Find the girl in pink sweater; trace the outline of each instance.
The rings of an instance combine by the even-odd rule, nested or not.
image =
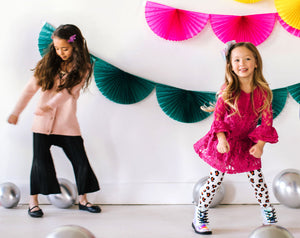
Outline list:
[[[262,59],[257,49],[253,44],[241,42],[239,43],[229,42],[225,51],[226,67],[225,82],[218,95],[218,99],[214,109],[214,120],[208,133],[194,145],[194,149],[203,160],[211,166],[210,176],[208,180],[200,190],[200,194],[199,203],[195,210],[194,219],[192,225],[196,233],[203,234],[210,234],[212,233],[208,226],[208,208],[218,188],[221,184],[225,173],[232,174],[246,172],[250,183],[254,190],[257,200],[260,205],[265,224],[273,223],[277,222],[275,212],[269,200],[268,190],[261,169],[261,157],[263,153],[263,149],[266,142],[275,143],[279,140],[276,130],[272,125],[273,118],[271,105],[272,97],[272,92],[262,73]],[[257,126],[260,118],[261,120],[261,125]]]
[[[40,90],[40,98],[35,112],[33,125],[32,129],[33,133],[33,160],[30,181],[30,197],[28,213],[31,217],[43,217],[43,212],[38,205],[38,194],[42,194],[46,195],[60,193],[60,187],[57,178],[50,150],[51,145],[58,146],[62,148],[73,166],[77,186],[79,195],[79,209],[95,213],[99,213],[101,211],[100,207],[89,203],[87,199],[87,193],[94,192],[99,190],[99,185],[96,177],[90,165],[85,151],[80,129],[76,115],[77,105],[77,101],[80,94],[80,90],[87,87],[90,80],[92,69],[89,52],[85,40],[80,31],[76,26],[68,24],[59,26],[54,32],[52,37],[53,41],[50,46],[48,52],[37,64],[34,70],[34,75],[27,84],[24,90],[8,120],[9,124],[17,124],[19,116],[35,93]]]

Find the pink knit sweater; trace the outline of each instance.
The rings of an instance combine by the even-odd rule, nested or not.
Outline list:
[[[55,84],[51,90],[41,91],[40,96],[34,118],[32,129],[32,131],[36,133],[49,134],[63,135],[76,136],[81,135],[80,129],[76,114],[77,108],[77,101],[79,97],[81,88],[82,88],[85,82],[84,78],[81,83],[73,87],[71,91],[72,95],[65,89],[59,92],[56,92],[59,83],[59,79],[58,75],[55,79]],[[37,84],[37,79],[34,77],[32,77],[25,87],[12,113],[14,115],[19,116],[35,93],[41,88]],[[49,105],[53,109],[45,114],[39,107]]]
[[[261,169],[261,158],[256,158],[249,154],[249,149],[259,140],[271,143],[276,143],[278,140],[278,136],[276,131],[272,124],[273,123],[272,108],[268,108],[262,112],[261,125],[257,126],[259,116],[255,114],[252,108],[251,97],[251,93],[246,93],[242,91],[238,103],[240,115],[236,114],[229,116],[233,111],[228,109],[221,96],[217,101],[214,114],[214,119],[211,128],[207,134],[193,145],[195,150],[203,160],[213,167],[223,172],[230,173],[238,173]],[[217,151],[218,140],[216,134],[219,132],[224,132],[230,147],[230,152],[222,154]],[[253,92],[254,109],[261,107],[264,102],[263,98],[263,94],[257,87]]]

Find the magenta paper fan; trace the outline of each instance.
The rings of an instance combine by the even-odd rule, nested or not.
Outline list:
[[[300,30],[292,27],[292,26],[289,25],[284,21],[283,20],[279,15],[277,16],[280,23],[284,28],[286,30],[290,33],[298,37],[300,37]]]
[[[147,23],[153,32],[159,36],[165,39],[173,41],[180,41],[189,39],[198,34],[204,28],[207,23],[210,14],[201,13],[190,11],[178,9],[168,6],[149,1],[147,1],[145,9],[145,15]]]
[[[212,28],[215,34],[221,41],[225,43],[232,40],[236,40],[238,42],[250,42],[257,46],[266,40],[271,33],[273,29],[276,19],[276,13],[269,13],[265,14],[259,14],[242,16],[226,15],[222,15],[210,14],[210,20]]]

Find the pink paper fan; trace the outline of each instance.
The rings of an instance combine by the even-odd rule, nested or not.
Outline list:
[[[290,33],[298,37],[300,37],[300,30],[292,27],[292,26],[289,25],[284,21],[283,20],[278,14],[278,19],[280,23],[284,28],[286,30]]]
[[[224,15],[219,15],[211,14],[210,19],[212,28],[215,34],[221,41],[225,43],[232,40],[236,40],[238,42],[250,42],[257,46],[266,40],[271,33],[273,29],[276,19],[276,13],[269,13],[267,14],[259,14],[242,16]]]
[[[185,40],[191,38],[199,33],[204,28],[207,23],[210,14],[199,13],[191,11],[183,10],[178,9],[164,5],[149,1],[147,1],[145,9],[145,15],[147,23],[153,32],[159,36],[165,39],[175,41],[180,41]]]

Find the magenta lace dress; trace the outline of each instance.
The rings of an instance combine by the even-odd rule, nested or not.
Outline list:
[[[254,113],[251,101],[251,93],[246,93],[242,91],[238,103],[240,115],[236,114],[229,116],[232,112],[224,102],[221,96],[218,100],[215,107],[214,118],[210,131],[202,138],[194,144],[194,149],[204,161],[217,170],[231,174],[246,172],[259,169],[261,168],[261,159],[256,158],[249,154],[249,149],[259,140],[271,143],[276,143],[278,140],[278,136],[276,130],[272,125],[273,121],[272,108],[270,107],[262,112],[261,121],[261,125],[257,126],[259,118],[259,116]],[[230,147],[230,152],[222,154],[217,151],[218,140],[216,134],[219,132],[224,132]],[[263,102],[263,93],[257,87],[253,92],[253,98],[254,106],[256,109],[260,108]]]

